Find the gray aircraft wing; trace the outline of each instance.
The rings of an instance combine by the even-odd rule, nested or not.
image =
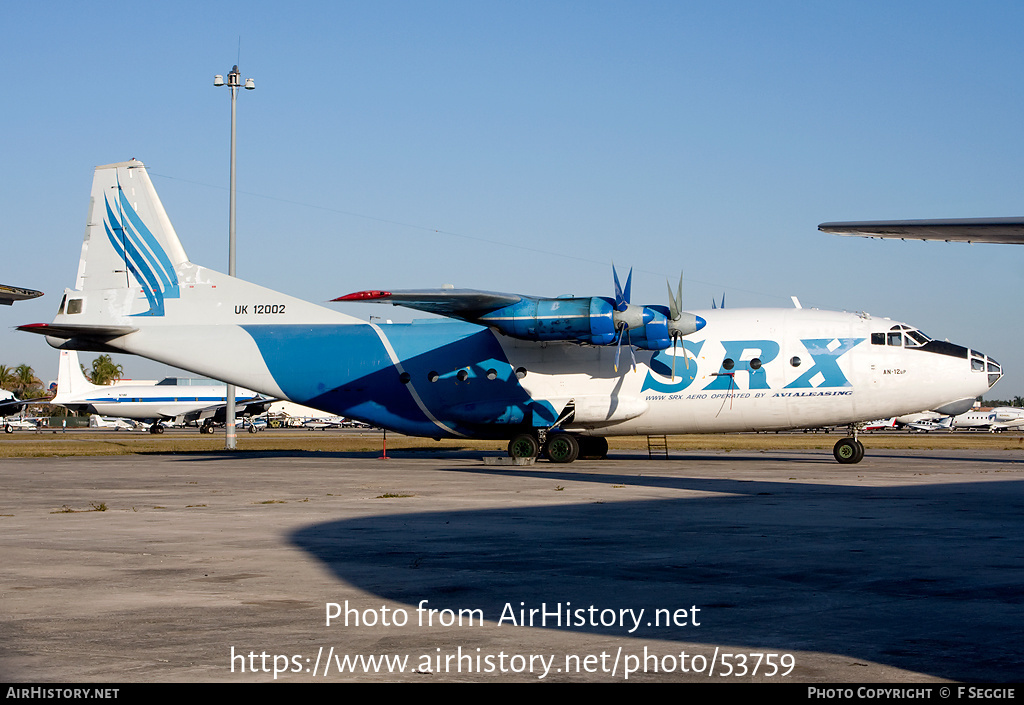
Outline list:
[[[1009,244],[1024,244],[1024,217],[982,218],[914,220],[832,222],[823,223],[818,226],[819,231],[835,234],[895,239],[907,239]]]
[[[256,395],[246,400],[236,400],[236,417],[244,417],[258,415],[264,413],[276,399],[260,395]],[[190,422],[210,420],[216,423],[225,423],[226,417],[226,404],[219,404],[178,415],[182,420]]]
[[[25,406],[32,404],[47,403],[48,399],[19,400],[14,398],[8,399],[0,400],[0,417],[5,417],[18,412]]]
[[[517,303],[528,297],[518,295],[465,289],[431,289],[427,290],[406,290],[386,291],[372,290],[357,292],[334,299],[332,301],[358,301],[391,304],[464,320],[475,321],[479,316]]]

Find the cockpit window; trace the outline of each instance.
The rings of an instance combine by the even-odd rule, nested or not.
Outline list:
[[[913,330],[908,330],[905,334],[908,338],[907,345],[914,346],[924,345],[929,341],[928,337],[919,331]]]
[[[887,333],[871,333],[871,341],[873,345],[905,346],[909,348],[918,348],[926,345],[933,340],[922,332],[909,326],[901,324],[897,324],[892,326]]]

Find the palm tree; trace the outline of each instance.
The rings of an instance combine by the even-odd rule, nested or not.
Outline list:
[[[25,362],[16,367],[14,371],[15,385],[18,389],[22,397],[28,396],[30,392],[38,388],[41,382],[34,374],[33,368]]]
[[[103,354],[94,359],[92,364],[91,373],[88,377],[93,384],[104,385],[123,376],[123,366],[119,364],[115,364],[109,355]]]
[[[0,365],[0,389],[6,389],[10,392],[10,388],[15,386],[16,380],[12,369],[5,365]]]

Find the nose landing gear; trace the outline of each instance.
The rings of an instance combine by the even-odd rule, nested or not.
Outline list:
[[[863,445],[857,438],[857,434],[858,428],[854,425],[850,425],[850,432],[851,436],[840,440],[836,443],[833,449],[833,454],[836,460],[841,464],[855,464],[860,462],[863,458],[865,454],[865,449]]]

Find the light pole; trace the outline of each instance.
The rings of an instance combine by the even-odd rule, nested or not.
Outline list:
[[[231,102],[230,163],[229,196],[229,246],[228,275],[234,277],[236,273],[236,183],[235,177],[236,165],[236,100],[239,87],[243,86],[237,65],[235,65],[227,76],[226,84],[222,75],[215,75],[214,86],[228,86],[230,90]],[[235,385],[228,384],[226,390],[226,450],[236,450],[235,407]],[[255,87],[252,77],[244,80],[244,88],[252,91]]]

